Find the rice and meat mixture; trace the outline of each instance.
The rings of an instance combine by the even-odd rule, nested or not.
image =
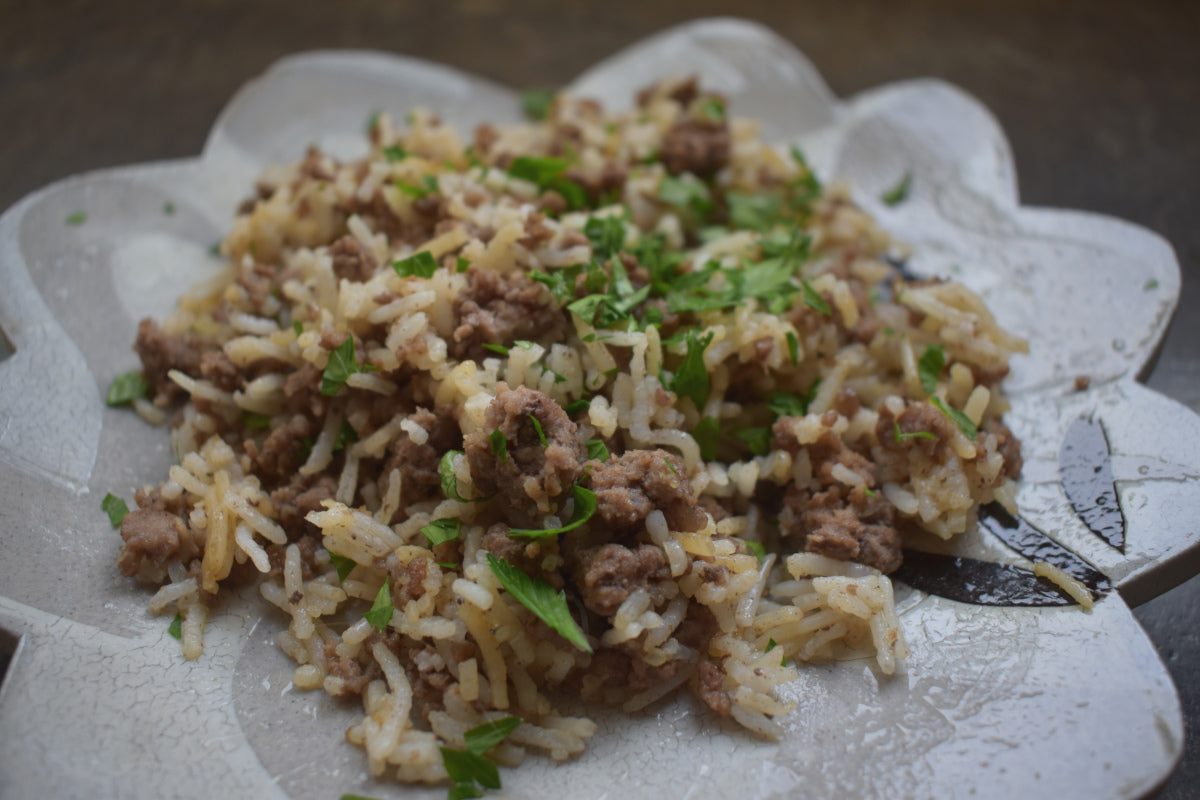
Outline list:
[[[821,186],[800,155],[761,142],[755,123],[728,117],[725,101],[689,80],[666,80],[639,93],[633,111],[610,115],[593,101],[560,95],[536,124],[477,127],[470,141],[427,111],[371,120],[369,157],[344,164],[313,148],[300,162],[266,171],[221,247],[228,264],[217,280],[186,295],[167,322],[142,321],[135,343],[152,396],[138,406],[169,419],[178,460],[164,483],[142,492],[121,525],[120,572],[160,586],[151,610],[181,615],[184,656],[200,657],[205,621],[224,585],[258,580],[262,597],[289,621],[277,643],[296,663],[295,686],[361,698],[366,715],[346,736],[365,749],[372,773],[420,783],[448,780],[446,749],[463,749],[466,732],[492,720],[516,728],[488,756],[511,766],[532,749],[559,760],[579,755],[596,726],[573,711],[603,703],[634,712],[684,688],[712,711],[768,738],[790,708],[773,693],[806,661],[869,656],[888,674],[905,654],[887,575],[900,565],[905,538],[920,530],[948,539],[972,526],[980,503],[1012,503],[1020,445],[1000,419],[1007,406],[998,386],[1024,342],[1002,331],[976,295],[952,281],[906,279],[890,238],[836,186]]]

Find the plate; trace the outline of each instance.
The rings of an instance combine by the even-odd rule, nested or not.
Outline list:
[[[974,607],[915,591],[903,592],[898,610],[912,653],[895,677],[883,679],[860,661],[813,666],[784,691],[798,702],[781,743],[765,743],[714,720],[683,698],[633,718],[605,714],[585,756],[561,767],[537,758],[502,775],[508,797],[542,795],[547,786],[570,786],[572,797],[881,796],[1140,796],[1164,780],[1182,753],[1183,731],[1178,698],[1161,661],[1125,604],[1148,599],[1200,570],[1193,513],[1200,504],[1200,416],[1136,383],[1151,361],[1179,297],[1179,269],[1167,243],[1139,227],[1089,213],[1021,207],[1009,146],[994,119],[978,102],[952,86],[929,79],[892,84],[845,100],[836,99],[804,56],[772,33],[751,23],[721,18],[690,23],[641,42],[583,73],[570,88],[618,107],[653,76],[693,73],[729,98],[735,114],[762,118],[767,138],[802,145],[820,175],[848,179],[859,202],[916,253],[909,267],[921,275],[952,275],[980,293],[1006,328],[1031,340],[1032,352],[1012,365],[1010,425],[1025,443],[1027,464],[1019,497],[1022,518],[1100,568],[1118,588],[1090,610]],[[140,317],[165,315],[182,289],[216,271],[212,248],[263,165],[295,158],[314,142],[344,158],[363,153],[362,128],[373,110],[427,105],[459,127],[519,118],[515,92],[442,66],[375,52],[313,52],[285,58],[240,91],[220,116],[199,158],[101,171],[62,181],[25,198],[0,219],[0,325],[14,349],[0,364],[0,628],[17,644],[0,696],[0,794],[7,796],[231,796],[326,798],[349,792],[378,796],[444,797],[444,789],[385,786],[368,778],[362,753],[341,740],[357,708],[290,687],[291,665],[271,642],[284,620],[251,612],[250,597],[226,601],[214,611],[201,660],[185,663],[163,620],[146,614],[148,595],[114,569],[120,541],[98,506],[107,491],[124,496],[163,475],[172,459],[166,433],[102,402],[109,380],[137,364],[131,346]],[[1092,533],[1063,488],[1058,453],[1079,419],[1102,429],[1126,536],[1123,553]],[[959,554],[1030,566],[984,532],[959,541]],[[878,197],[904,174],[912,175],[909,200],[889,208]]]

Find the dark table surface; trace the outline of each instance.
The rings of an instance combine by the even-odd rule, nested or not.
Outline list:
[[[516,87],[562,85],[592,63],[629,43],[689,18],[732,14],[761,21],[804,50],[839,97],[909,77],[935,76],[957,84],[981,100],[997,116],[1013,146],[1023,203],[1084,209],[1122,217],[1158,232],[1174,246],[1183,271],[1182,299],[1148,385],[1200,413],[1200,9],[1200,3],[1102,0],[1015,0],[981,3],[946,0],[842,0],[746,0],[736,5],[696,0],[626,3],[375,0],[329,2],[201,0],[27,3],[0,1],[0,210],[50,181],[97,168],[198,154],[218,112],[239,86],[285,54],[314,48],[365,48],[396,52],[442,62]],[[1200,733],[1200,578],[1196,578],[1135,609],[1177,683],[1189,731]],[[1192,797],[1200,777],[1200,736],[1191,735],[1182,762],[1158,796],[1171,799]]]

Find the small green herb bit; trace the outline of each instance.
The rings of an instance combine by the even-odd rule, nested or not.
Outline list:
[[[918,360],[918,373],[921,385],[925,392],[931,395],[937,391],[937,383],[945,363],[945,354],[942,344],[926,346]]]
[[[182,620],[181,616],[178,612],[172,620],[167,629],[168,634],[180,641],[182,637]]]
[[[690,433],[699,446],[701,457],[707,461],[716,460],[721,429],[720,422],[716,417],[706,416],[701,419],[693,428]]]
[[[523,721],[519,716],[509,716],[500,719],[489,721],[470,729],[464,733],[464,739],[467,751],[481,755],[499,744],[513,732]]]
[[[1159,287],[1159,283],[1157,279],[1152,278],[1147,280],[1143,286],[1143,291],[1150,291]]]
[[[103,499],[101,505],[102,510],[109,516],[110,522],[114,529],[119,528],[124,518],[130,512],[124,500],[108,492]]]
[[[497,789],[501,788],[501,784],[495,763],[483,756],[475,753],[442,747],[443,763],[450,778],[455,784],[451,791],[460,788],[475,789],[475,782],[486,788]],[[452,796],[463,797],[479,797],[483,794],[460,794]]]
[[[404,160],[408,155],[405,149],[399,145],[392,145],[383,148],[382,152],[386,160],[390,163],[395,163]]]
[[[908,198],[911,189],[912,179],[912,175],[911,171],[907,171],[899,182],[893,187],[882,194],[881,197],[882,202],[891,207],[897,206]]]
[[[386,630],[395,610],[391,600],[390,587],[390,580],[385,579],[375,599],[371,609],[365,613],[365,618],[377,631],[382,632]]]
[[[767,427],[749,427],[733,430],[732,435],[746,446],[755,456],[764,456],[769,454],[770,450],[771,430]]]
[[[832,316],[832,310],[828,302],[810,285],[808,281],[804,280],[802,286],[804,297],[804,301],[807,306],[826,316]]]
[[[432,277],[438,266],[436,261],[430,252],[423,250],[407,258],[395,261],[392,266],[400,278],[413,277],[428,278]]]
[[[902,432],[897,422],[893,420],[893,426],[894,438],[897,444],[901,443],[910,439],[938,439],[937,435],[933,432],[927,431]]]
[[[268,429],[270,426],[270,419],[267,415],[255,412],[245,411],[242,416],[243,427],[250,432]]]
[[[602,439],[591,439],[584,443],[588,454],[588,458],[600,461],[607,461],[610,456],[610,452]]]
[[[339,583],[343,582],[346,578],[353,570],[357,563],[353,559],[330,552],[330,560],[336,571],[339,579]]]
[[[86,213],[82,211],[75,211],[66,217],[65,221],[68,225],[75,226],[82,225],[86,220]]]
[[[556,590],[543,580],[532,577],[507,561],[487,552],[487,561],[493,573],[508,592],[527,609],[578,648],[589,653],[594,652],[571,615],[564,592]]]
[[[684,359],[675,373],[671,388],[678,395],[691,398],[698,409],[703,409],[710,391],[710,380],[703,356],[705,350],[716,335],[711,331],[702,337],[693,329],[687,331],[686,337],[687,349]]]
[[[491,451],[501,463],[507,462],[507,439],[499,429],[495,429],[488,437]]]
[[[446,518],[434,520],[419,530],[425,535],[431,548],[450,541],[457,541],[460,537],[462,523],[459,519]]]
[[[976,438],[977,432],[977,426],[967,415],[962,412],[944,404],[940,398],[935,396],[929,401],[958,426],[965,436],[972,441]]]
[[[756,557],[760,563],[765,559],[766,555],[765,547],[759,542],[751,540],[746,540],[745,543],[747,547]]]
[[[149,386],[140,371],[134,370],[117,375],[111,383],[106,394],[106,404],[113,407],[130,404],[135,400],[145,397],[149,391]]]
[[[333,396],[337,394],[345,384],[350,375],[363,371],[356,358],[354,347],[353,337],[348,335],[341,345],[331,351],[329,359],[323,373],[320,390],[322,395]]]
[[[571,531],[581,526],[593,516],[598,507],[597,495],[593,491],[575,484],[572,488],[574,507],[571,520],[566,524],[558,528],[546,529],[511,529],[508,535],[512,537],[527,538],[544,538]]]
[[[554,91],[545,88],[532,87],[521,91],[521,103],[524,113],[531,119],[537,121],[545,120],[555,97]]]
[[[796,334],[792,331],[788,331],[786,337],[789,355],[792,364],[796,366],[799,362],[799,342]]]

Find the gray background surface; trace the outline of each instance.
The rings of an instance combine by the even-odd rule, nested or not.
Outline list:
[[[50,181],[90,169],[198,154],[215,116],[237,88],[286,53],[315,48],[366,48],[397,52],[446,63],[516,87],[562,85],[600,58],[644,36],[687,19],[728,13],[761,21],[804,50],[839,97],[908,77],[939,76],[974,94],[997,116],[1013,147],[1024,203],[1082,209],[1123,217],[1158,232],[1173,244],[1184,272],[1180,306],[1148,384],[1200,413],[1200,136],[1200,5],[1187,2],[954,2],[947,0],[744,2],[737,4],[672,0],[649,3],[536,2],[367,0],[310,3],[202,0],[27,3],[0,1],[0,210]],[[1176,680],[1190,732],[1183,763],[1160,793],[1162,798],[1190,798],[1200,775],[1200,579],[1194,579],[1136,610]]]

